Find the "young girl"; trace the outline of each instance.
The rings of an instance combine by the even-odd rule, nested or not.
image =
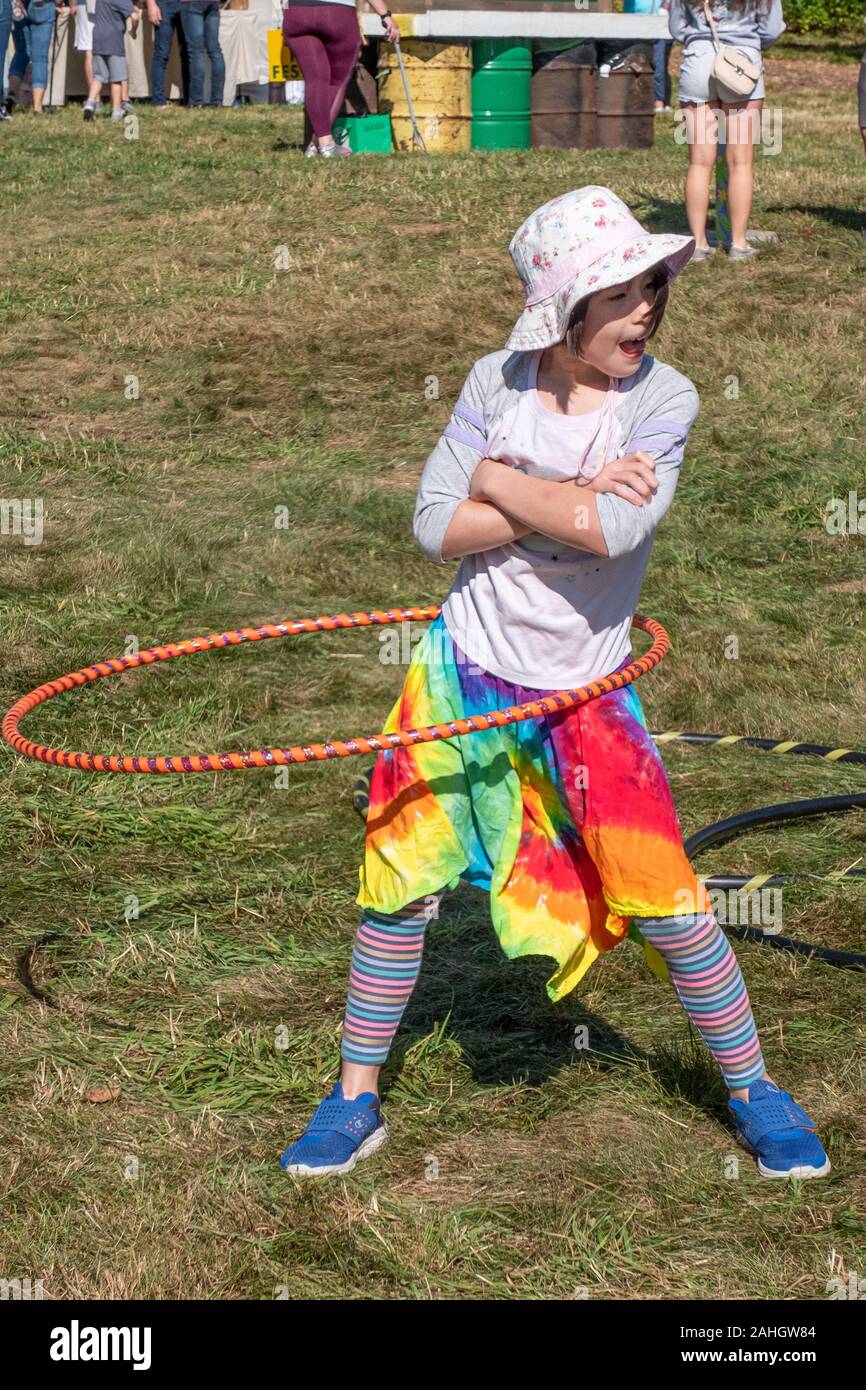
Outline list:
[[[718,110],[723,112],[731,232],[730,259],[742,261],[759,253],[745,241],[753,193],[753,150],[760,136],[764,86],[762,74],[749,97],[738,97],[720,86],[712,73],[716,50],[704,0],[670,0],[669,26],[672,37],[684,45],[679,82],[679,102],[684,111],[689,151],[689,166],[686,177],[685,196],[688,222],[696,243],[695,260],[703,260],[714,252],[706,237],[710,181],[716,160],[718,136]],[[761,52],[771,46],[786,28],[780,0],[712,0],[711,8],[720,44],[738,49],[761,66]]]
[[[423,726],[527,702],[555,689],[578,687],[621,668],[630,661],[629,632],[657,525],[671,504],[688,433],[700,404],[692,382],[645,352],[664,315],[670,284],[693,254],[692,237],[648,234],[610,190],[592,185],[556,198],[529,216],[509,246],[526,293],[526,306],[504,350],[485,356],[472,368],[447,427],[424,468],[415,513],[415,537],[432,560],[463,559],[440,615],[419,641],[385,730]],[[380,752],[373,771],[359,902],[364,911],[354,944],[339,1080],[280,1162],[294,1174],[344,1173],[386,1140],[377,1090],[379,1073],[418,975],[425,931],[444,891],[462,879],[488,890],[493,924],[506,956],[548,955],[557,962],[547,990],[554,1001],[571,991],[598,956],[632,934],[673,988],[722,1070],[741,1143],[753,1149],[763,1176],[822,1176],[830,1166],[808,1115],[767,1076],[738,964],[685,853],[667,779],[633,685],[559,713],[450,740],[426,742]]]

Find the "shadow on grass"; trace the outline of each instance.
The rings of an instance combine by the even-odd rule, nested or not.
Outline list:
[[[767,204],[766,212],[791,214],[799,213],[816,218],[832,226],[860,233],[866,225],[866,214],[863,209],[839,207],[830,205],[796,204]]]
[[[760,225],[761,212],[768,214],[801,215],[840,229],[861,233],[866,225],[866,215],[862,209],[824,204],[775,204],[767,205],[756,214],[752,224]],[[667,200],[643,191],[633,201],[641,210],[641,220],[651,233],[660,234],[691,235],[685,219],[684,205],[681,200]],[[713,209],[711,201],[709,220],[712,221]]]
[[[474,1079],[484,1085],[512,1085],[517,1079],[535,1087],[558,1075],[566,1065],[591,1065],[613,1074],[625,1067],[644,1071],[659,1093],[680,1098],[718,1118],[726,1117],[726,1092],[715,1063],[692,1026],[686,1023],[681,1037],[650,1052],[632,1043],[604,1018],[581,1005],[580,988],[555,1005],[544,988],[555,964],[548,957],[525,957],[512,961],[505,959],[489,920],[485,895],[462,887],[444,899],[439,919],[428,928],[422,970],[381,1079],[384,1094],[402,1073],[409,1050],[447,1018],[447,1035],[457,1043]],[[673,1022],[685,1021],[672,989],[659,983]],[[576,1046],[577,1028],[585,1028],[589,1046],[581,1051]]]

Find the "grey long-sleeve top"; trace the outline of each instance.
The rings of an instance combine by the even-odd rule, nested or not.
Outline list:
[[[508,448],[498,432],[499,424],[517,404],[520,392],[528,389],[532,353],[501,350],[479,359],[470,371],[446,428],[428,458],[421,478],[414,515],[414,537],[430,559],[444,564],[441,548],[450,521],[460,502],[468,498],[471,477],[482,456],[497,457]],[[639,508],[612,493],[595,494],[599,520],[610,559],[635,550],[650,537],[672,502],[688,434],[699,410],[699,395],[689,378],[647,354],[635,376],[621,380],[616,415],[624,445],[623,454],[640,449],[651,454],[656,462],[657,492],[648,504]],[[548,540],[551,552],[563,552],[562,544],[532,533],[524,539],[541,549]]]
[[[787,27],[783,18],[781,0],[773,0],[763,10],[752,0],[741,6],[729,6],[726,0],[711,0],[711,8],[716,24],[720,43],[764,50],[776,42]],[[686,46],[697,40],[712,40],[712,30],[707,20],[702,0],[670,0],[669,27],[672,38]]]
[[[652,547],[655,529],[671,504],[690,426],[700,407],[693,383],[672,368],[647,356],[633,377],[620,379],[610,448],[613,459],[640,448],[655,457],[658,488],[651,501],[639,507],[611,493],[594,494],[608,555],[600,555],[535,532],[507,544],[465,555],[441,609],[447,629],[463,653],[483,670],[529,688],[572,688],[618,668],[628,655],[631,624]],[[531,386],[535,354],[502,351],[481,359],[473,366],[447,427],[426,463],[416,505],[414,534],[429,557],[440,561],[443,540],[454,512],[468,496],[471,477],[482,456],[511,460],[510,440]],[[541,457],[515,466],[544,469],[553,461]],[[519,426],[514,433],[516,453],[521,454]]]

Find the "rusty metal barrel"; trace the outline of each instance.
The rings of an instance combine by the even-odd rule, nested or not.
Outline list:
[[[596,52],[594,43],[583,43],[559,52],[549,51],[536,53],[532,81],[532,145],[565,148],[591,149],[597,146],[596,89],[597,85]]]
[[[646,148],[653,146],[655,131],[653,57],[651,44],[634,43],[623,50],[612,60],[609,72],[604,76],[604,65],[600,69],[597,87],[597,142],[599,147],[610,148],[625,146]]]

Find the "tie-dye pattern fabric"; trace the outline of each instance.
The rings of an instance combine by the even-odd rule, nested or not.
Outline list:
[[[380,752],[372,776],[364,859],[357,904],[388,913],[463,880],[489,891],[493,925],[506,956],[543,955],[555,958],[558,967],[546,986],[554,1001],[572,990],[595,959],[629,934],[629,920],[712,910],[709,898],[685,855],[679,826],[662,760],[650,736],[637,692],[633,685],[562,713],[445,741],[436,741]],[[522,703],[550,692],[514,684],[479,669],[459,650],[440,615],[419,641],[385,730],[423,726]]]

